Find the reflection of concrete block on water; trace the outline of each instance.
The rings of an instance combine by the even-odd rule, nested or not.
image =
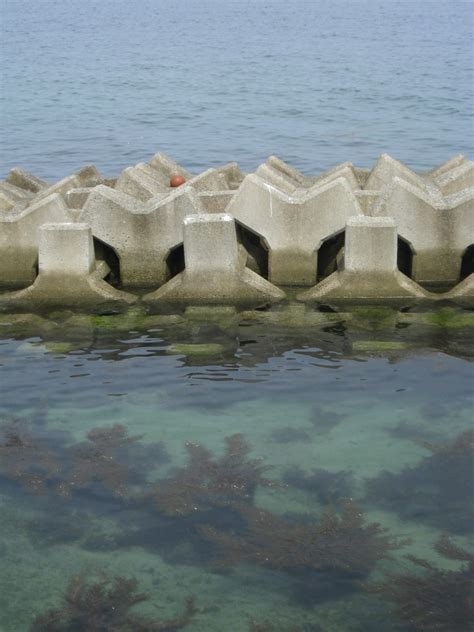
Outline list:
[[[0,305],[27,307],[32,304],[47,307],[90,307],[121,304],[126,305],[135,301],[136,297],[116,290],[102,279],[110,271],[103,261],[97,268],[91,230],[88,225],[79,223],[46,223],[39,229],[39,252],[38,275],[33,284],[23,290],[3,295]]]
[[[396,221],[399,235],[409,243],[413,256],[412,278],[419,283],[430,285],[441,283],[452,284],[459,279],[462,253],[472,241],[474,189],[466,189],[452,196],[445,198],[434,199],[426,190],[413,185],[403,179],[395,177],[372,208],[371,213],[374,216],[392,217]]]
[[[184,244],[185,270],[172,279],[156,291],[143,297],[146,303],[202,304],[237,305],[260,305],[281,300],[286,294],[247,268],[239,253],[234,218],[228,214],[202,214],[188,217],[184,220]]]
[[[50,222],[71,222],[71,216],[63,198],[56,193],[46,198],[35,202],[26,208],[17,212],[0,213],[0,284],[5,287],[19,287],[27,285],[35,279],[38,256],[38,230],[44,224]]]
[[[120,277],[123,285],[133,287],[159,286],[169,278],[167,258],[171,250],[183,242],[182,227],[184,217],[204,210],[196,194],[191,188],[184,186],[172,189],[166,197],[159,196],[150,200],[146,204],[119,191],[103,186],[97,186],[89,196],[79,219],[92,227],[92,234],[114,250],[120,261]]]
[[[344,230],[346,221],[349,217],[363,213],[351,188],[345,178],[337,178],[322,185],[317,184],[301,193],[290,194],[277,188],[258,176],[253,174],[246,177],[225,211],[232,214],[239,222],[262,238],[267,244],[269,251],[269,280],[273,283],[284,285],[310,285],[315,283],[317,275],[317,252],[323,241],[339,232]]]
[[[415,299],[428,298],[429,294],[397,270],[397,229],[393,219],[385,217],[370,217],[361,216],[350,218],[347,223],[344,262],[343,269],[334,273],[310,290],[299,295],[298,300],[321,302],[347,300],[375,302],[380,301],[384,302],[390,299]]]

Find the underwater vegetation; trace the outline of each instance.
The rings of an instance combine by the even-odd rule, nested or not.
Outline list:
[[[24,423],[18,420],[12,420],[4,423],[0,430],[0,474],[18,483],[23,487],[35,493],[45,493],[49,481],[55,480],[62,468],[61,462],[56,453],[50,446],[47,437],[32,434]]]
[[[311,474],[306,474],[303,469],[297,466],[286,469],[281,480],[286,484],[301,490],[315,494],[321,504],[335,503],[341,499],[351,497],[354,483],[353,475],[346,471],[330,472],[321,468],[313,468]]]
[[[400,473],[393,473],[384,471],[378,476],[367,481],[367,500],[385,509],[398,513],[402,518],[424,522],[455,533],[469,533],[472,529],[472,513],[474,454],[474,430],[467,430],[457,435],[453,440],[446,443],[438,444],[416,441],[420,445],[430,451],[430,455],[422,459],[418,465],[404,468]]]
[[[447,559],[464,562],[463,567],[455,571],[438,569],[426,560],[410,556],[406,556],[419,570],[419,574],[407,573],[389,574],[383,582],[368,584],[366,588],[371,592],[378,594],[384,599],[394,604],[396,612],[400,620],[409,625],[409,629],[414,632],[471,632],[474,619],[474,556],[453,544],[447,535],[443,535],[435,545],[435,550]]]
[[[65,475],[56,487],[58,493],[67,498],[71,496],[74,491],[88,487],[93,483],[98,482],[115,495],[122,496],[126,495],[129,472],[128,465],[120,462],[117,456],[117,452],[142,438],[138,436],[129,437],[126,428],[118,423],[113,426],[93,429],[87,435],[87,441],[75,444],[69,448],[68,453],[70,467],[66,468]]]
[[[222,457],[213,457],[212,453],[201,445],[188,442],[186,448],[188,455],[188,462],[185,467],[176,469],[171,477],[159,480],[150,493],[157,508],[164,514],[170,516],[183,516],[192,513],[206,511],[218,507],[227,507],[239,503],[252,503],[257,486],[275,486],[276,483],[263,477],[263,473],[270,467],[263,464],[262,459],[248,459],[251,446],[240,433],[225,438],[226,449]]]
[[[110,578],[103,574],[96,581],[92,581],[82,573],[72,577],[64,594],[62,607],[50,610],[36,617],[32,623],[29,632],[174,632],[186,626],[197,612],[193,598],[188,598],[183,613],[174,619],[166,621],[146,618],[129,612],[135,605],[148,601],[149,594],[137,592],[138,584],[136,579],[119,576]]]
[[[345,501],[340,513],[328,508],[317,522],[311,519],[282,516],[248,505],[240,506],[240,512],[245,522],[245,529],[240,533],[220,531],[209,525],[199,526],[200,533],[216,546],[215,560],[216,566],[232,566],[244,563],[249,563],[298,576],[307,584],[313,583],[314,591],[318,591],[318,575],[324,574],[333,578],[335,584],[341,576],[350,583],[366,576],[373,568],[378,560],[389,557],[391,551],[406,543],[393,537],[377,523],[364,524],[363,516],[353,501]],[[313,598],[318,599],[318,595],[314,593]]]
[[[68,433],[62,433],[58,438],[43,432],[34,432],[21,420],[6,421],[0,428],[0,475],[16,482],[26,490],[37,494],[56,493],[65,499],[82,490],[105,490],[117,497],[123,497],[128,493],[130,484],[137,484],[146,481],[146,457],[152,458],[155,466],[160,460],[165,461],[169,458],[161,444],[144,445],[139,443],[140,436],[129,436],[126,428],[119,424],[92,429],[87,435],[86,441],[71,443]]]

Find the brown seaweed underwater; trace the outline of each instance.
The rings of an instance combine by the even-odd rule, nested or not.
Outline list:
[[[381,560],[391,560],[391,554],[407,542],[375,522],[368,522],[356,502],[336,495],[351,489],[351,474],[330,475],[317,467],[309,477],[299,470],[286,475],[284,483],[264,476],[270,468],[263,460],[250,457],[251,446],[241,434],[226,437],[224,454],[216,456],[202,445],[186,443],[187,464],[170,470],[164,478],[154,479],[154,469],[170,460],[162,443],[146,444],[140,436],[129,436],[126,427],[117,424],[91,430],[84,441],[77,442],[69,433],[55,433],[29,420],[5,420],[0,427],[0,482],[7,495],[34,494],[43,498],[56,520],[86,548],[103,547],[118,551],[133,544],[163,553],[186,538],[195,550],[197,562],[218,573],[240,565],[249,565],[287,576],[291,597],[296,595],[308,607],[361,589],[394,608],[394,615],[407,631],[467,632],[474,617],[472,588],[474,557],[453,543],[446,534],[441,536],[435,548],[438,553],[461,564],[457,570],[439,569],[430,562],[410,556],[413,569],[402,572],[386,571],[386,579],[370,579]],[[139,613],[140,605],[150,600],[148,594],[140,592],[135,578],[111,577],[104,570],[91,577],[78,569],[56,607],[37,615],[31,623],[30,632],[150,632],[179,630],[199,616],[199,596],[183,595],[184,611],[171,620],[160,620]],[[430,448],[432,456],[399,475],[417,493],[418,486],[438,467],[447,468],[451,481],[472,466],[472,434],[462,433],[447,444]],[[258,488],[289,489],[292,483],[315,491],[322,508],[317,518],[311,515],[277,514],[255,504]],[[89,523],[94,525],[95,497],[113,504],[117,529],[114,535],[103,538],[69,528],[76,522],[78,508],[69,503],[72,497],[80,499]],[[447,526],[434,517],[434,505],[443,501],[446,490],[435,477],[430,487],[423,486],[424,503],[433,509],[428,515],[431,523]],[[278,630],[271,621],[249,621],[250,630]],[[368,484],[368,493],[380,497],[380,481],[391,479],[384,474]],[[390,485],[385,501],[390,503]]]

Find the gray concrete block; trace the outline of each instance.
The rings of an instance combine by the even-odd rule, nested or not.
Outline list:
[[[182,305],[216,304],[221,305],[260,305],[280,300],[285,296],[283,292],[247,268],[239,253],[234,218],[228,214],[203,214],[186,217],[184,221],[184,238],[185,270],[156,291],[144,297],[144,301],[150,304],[170,303]]]
[[[41,190],[46,188],[49,186],[47,182],[20,168],[13,168],[8,175],[6,181],[15,186],[33,193],[37,193]]]
[[[294,182],[295,186],[308,187],[311,183],[307,180],[309,179],[296,169],[276,156],[272,154],[267,160],[265,164],[273,168],[281,173]]]
[[[167,186],[157,175],[153,175],[153,170],[147,165],[141,163],[133,167],[129,167],[124,170],[119,177],[115,186],[116,190],[138,199],[144,202],[158,195],[165,196],[168,192],[169,181]]]
[[[21,188],[6,181],[4,182],[0,182],[0,211],[10,211],[16,207],[23,208],[28,205],[34,196],[32,192]]]
[[[364,190],[355,191],[355,196],[359,203],[363,213],[365,215],[371,216],[373,213],[373,209],[380,196],[380,192],[376,191]]]
[[[366,186],[367,181],[370,174],[370,169],[354,167],[355,166],[352,167],[354,175],[361,188],[365,188]]]
[[[451,170],[461,165],[466,160],[463,154],[458,154],[447,160],[437,167],[427,173],[426,176],[433,180],[434,180],[446,172]]]
[[[196,194],[191,188],[184,186],[173,190],[164,198],[160,196],[153,198],[146,204],[119,191],[103,186],[97,186],[90,195],[81,213],[80,220],[89,224],[92,228],[93,235],[114,249],[120,260],[120,270],[122,285],[133,287],[157,287],[166,281],[169,277],[166,259],[171,250],[182,242],[182,225],[184,216],[205,211]]]
[[[32,285],[20,291],[3,294],[0,299],[0,307],[27,308],[33,306],[62,308],[66,307],[85,308],[124,307],[136,301],[138,297],[118,291],[104,281],[102,277],[107,271],[107,266],[102,263],[97,269],[94,253],[94,248],[91,229],[87,224],[77,223],[46,223],[39,229],[39,268],[38,275]]]
[[[39,229],[39,273],[55,276],[72,276],[76,275],[80,276],[87,275],[93,272],[95,268],[95,260],[91,229],[86,223],[46,223]]]
[[[446,218],[446,235],[445,240],[449,253],[449,257],[457,263],[459,272],[461,262],[460,260],[467,247],[474,243],[474,187],[463,189],[459,192],[445,198]]]
[[[439,296],[440,301],[448,301],[456,303],[465,308],[474,309],[474,274],[471,274],[458,284],[451,290]]]
[[[444,196],[448,196],[459,192],[464,189],[474,187],[474,162],[470,161],[464,161],[463,163],[450,170],[443,173],[434,180],[435,184],[440,188]]]
[[[88,197],[93,190],[93,187],[80,187],[82,188],[72,189],[67,192],[64,197],[67,205],[70,209],[82,209],[88,198]]]
[[[441,191],[439,189],[430,178],[418,174],[407,167],[387,154],[382,154],[377,161],[370,173],[368,177],[364,188],[370,190],[379,191],[392,184],[394,178],[399,178],[424,191],[426,195],[432,197],[434,203],[439,203],[442,199]]]
[[[334,273],[309,290],[298,295],[297,299],[306,302],[329,302],[333,301],[360,302],[408,302],[430,299],[430,294],[397,270],[397,228],[393,219],[386,217],[373,217],[357,216],[349,219],[347,223],[343,269]]]
[[[223,213],[232,199],[236,191],[230,190],[221,191],[203,192],[198,194],[198,197],[202,204],[206,213]]]
[[[36,268],[38,257],[38,232],[41,226],[49,222],[71,222],[71,216],[63,198],[58,194],[54,194],[35,202],[26,208],[18,212],[11,212],[5,215],[0,215],[0,287],[19,287],[27,285],[32,282],[36,275]]]
[[[225,185],[226,183],[225,189],[230,189],[234,190],[238,188],[243,180],[244,176],[240,169],[239,165],[235,162],[231,162],[216,168],[216,170],[224,179]]]
[[[275,187],[256,175],[252,174],[246,177],[227,208],[227,212],[231,214],[242,224],[264,239],[269,248],[269,280],[273,283],[281,285],[313,285],[317,280],[317,251],[326,239],[345,229],[347,218],[362,213],[360,206],[351,188],[344,178],[338,178],[320,186],[316,185],[303,193],[290,195]]]
[[[104,183],[104,179],[98,170],[95,165],[86,165],[79,170],[74,174],[78,178],[80,182],[82,187],[93,187]]]
[[[255,170],[255,175],[261,178],[261,179],[289,195],[293,195],[301,186],[299,183],[285,173],[266,163],[264,163]]]
[[[471,190],[467,189],[451,197],[434,200],[426,189],[417,187],[398,177],[394,177],[391,184],[384,189],[379,200],[375,204],[371,212],[375,216],[392,217],[397,223],[399,235],[409,243],[413,253],[412,278],[427,287],[439,284],[453,284],[458,281],[460,270],[460,257],[470,238],[474,208]]]
[[[45,188],[40,190],[34,197],[34,201],[37,202],[53,194],[59,194],[65,196],[69,190],[82,187],[81,179],[77,175],[73,175],[64,178],[57,182]]]
[[[355,175],[352,163],[343,163],[337,166],[314,179],[313,187],[321,187],[339,178],[344,178],[350,187],[356,194],[360,189],[360,185],[358,180]]]
[[[162,177],[163,178],[168,181],[172,175],[182,175],[187,180],[191,179],[193,175],[174,161],[164,153],[157,153],[152,158],[149,163],[152,168],[161,173]]]
[[[228,188],[227,182],[225,176],[221,174],[215,169],[211,168],[192,178],[186,181],[186,186],[192,187],[197,192],[217,191],[216,192],[224,190]]]

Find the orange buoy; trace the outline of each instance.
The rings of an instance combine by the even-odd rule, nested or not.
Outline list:
[[[172,175],[170,178],[170,187],[178,187],[185,183],[186,179],[181,175]]]

